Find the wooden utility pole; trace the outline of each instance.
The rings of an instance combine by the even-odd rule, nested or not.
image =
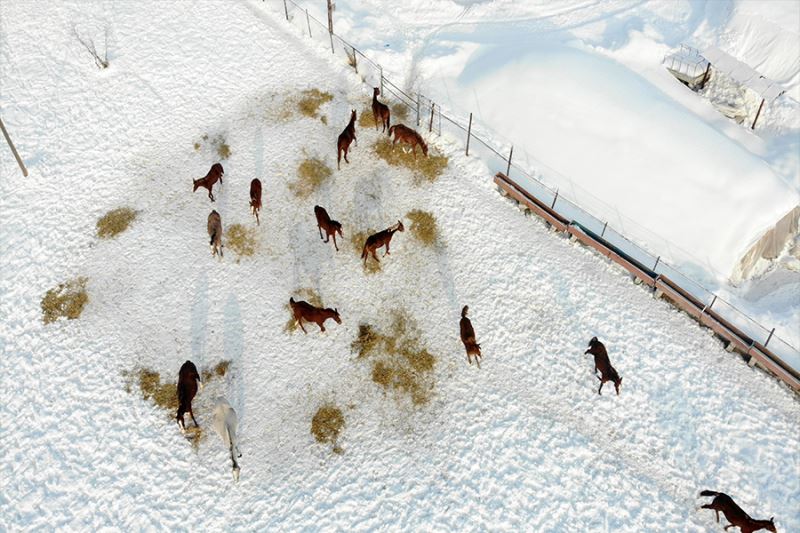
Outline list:
[[[333,34],[333,10],[335,6],[333,0],[327,0],[328,23],[328,25],[329,33]]]
[[[432,128],[434,116],[435,103],[432,102],[431,105],[431,114],[429,124],[429,132],[432,132]]]
[[[13,143],[0,117],[0,128],[21,170],[22,170],[23,176],[28,177],[28,172]]]
[[[470,113],[469,120],[466,145],[465,155],[468,156],[469,154],[469,148],[471,133],[472,117],[472,113]]]

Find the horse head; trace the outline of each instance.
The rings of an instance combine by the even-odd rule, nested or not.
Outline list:
[[[399,219],[398,222],[394,229],[397,231],[403,232],[404,231],[404,227],[401,221]]]
[[[338,311],[338,308],[334,308],[332,318],[339,324],[343,323],[342,322]]]

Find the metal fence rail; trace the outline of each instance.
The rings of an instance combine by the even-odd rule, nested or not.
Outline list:
[[[532,173],[513,160],[513,145],[491,140],[503,137],[475,121],[472,115],[462,117],[421,94],[400,87],[386,76],[381,65],[372,60],[353,45],[335,33],[329,32],[327,24],[316,19],[292,0],[283,0],[283,16],[300,34],[318,42],[322,47],[329,48],[332,54],[340,57],[371,87],[379,87],[384,97],[388,95],[408,109],[409,121],[414,120],[417,126],[452,142],[464,144],[467,155],[471,152],[485,160],[489,168],[506,176],[513,174],[516,186],[566,220],[600,237],[616,250],[656,275],[665,277],[691,300],[703,303],[704,308],[735,329],[750,342],[750,348],[757,345],[763,348],[763,355],[796,379],[800,379],[800,350],[775,335],[774,331],[766,328],[695,280],[689,275],[670,265],[667,258],[646,249],[625,236],[632,231],[644,232],[650,240],[656,239],[663,242],[667,251],[676,246],[627,219],[628,225],[623,224],[624,217],[612,206],[606,204],[554,170],[537,163],[538,169]],[[545,183],[544,178],[564,186],[554,187]],[[688,252],[680,250],[687,257],[693,257]],[[598,216],[590,211],[599,212],[606,216]],[[592,210],[586,208],[587,203],[592,205]],[[618,221],[619,228],[613,226]]]

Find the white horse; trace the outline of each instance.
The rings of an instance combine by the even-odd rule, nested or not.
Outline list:
[[[239,478],[240,468],[236,459],[241,456],[238,446],[237,430],[238,424],[238,418],[236,413],[225,398],[217,398],[213,412],[213,426],[222,439],[224,444],[229,450],[232,463],[232,471],[234,480],[238,482]]]

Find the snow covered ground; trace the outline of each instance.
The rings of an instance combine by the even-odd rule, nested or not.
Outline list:
[[[42,529],[297,530],[718,531],[711,511],[697,512],[699,489],[727,491],[755,517],[775,516],[779,531],[799,531],[800,400],[767,374],[750,368],[686,316],[631,283],[627,276],[589,251],[554,235],[535,219],[527,218],[498,195],[481,160],[463,158],[457,146],[437,145],[451,160],[446,173],[434,183],[415,187],[410,172],[391,167],[371,155],[375,132],[361,129],[348,165],[317,193],[301,201],[288,189],[301,159],[316,155],[335,167],[334,142],[352,108],[361,109],[369,97],[356,75],[287,29],[275,7],[257,3],[17,3],[0,4],[0,102],[5,121],[32,174],[23,179],[8,150],[0,150],[0,411],[0,530]],[[226,452],[213,434],[194,452],[167,414],[126,389],[123,373],[144,365],[172,377],[186,358],[205,368],[224,358],[233,361],[226,382],[200,394],[195,412],[201,425],[210,426],[209,396],[223,392],[240,415],[242,479],[233,485]],[[372,383],[369,366],[349,350],[361,321],[387,326],[391,310],[400,308],[417,320],[426,346],[437,358],[433,399],[417,407]],[[348,234],[386,227],[411,209],[431,210],[439,223],[442,245],[424,248],[407,231],[396,235],[381,274],[365,275],[349,242],[339,253],[319,241],[312,210],[314,203],[326,206]],[[247,208],[247,184],[260,176],[265,192],[257,255],[237,262],[231,249],[220,262],[209,254],[204,220],[212,207],[221,212],[223,223],[254,224]],[[312,287],[344,317],[324,334],[285,333],[286,301],[300,287]],[[90,303],[79,320],[42,325],[39,302],[46,289],[76,275],[88,276]],[[202,191],[191,194],[190,178],[202,176],[215,159],[209,149],[192,147],[204,135],[224,135],[233,150],[213,206]],[[598,395],[585,344],[594,334],[603,339],[623,380],[621,395]],[[345,409],[341,456],[313,441],[309,421],[321,403],[333,401]],[[336,98],[321,108],[329,123],[306,118],[279,119],[286,97],[310,86],[330,91]],[[108,22],[111,68],[101,72],[71,35],[72,22],[86,30]],[[137,222],[114,241],[94,238],[97,217],[122,204],[139,210]],[[458,334],[459,311],[467,303],[484,352],[483,369],[467,366]]]
[[[505,153],[514,144],[514,160],[599,218],[746,312],[795,347],[800,346],[800,293],[796,289],[800,274],[777,260],[764,275],[770,281],[730,284],[738,261],[759,237],[800,202],[800,4],[793,2],[694,2],[587,2],[580,0],[556,2],[451,1],[447,0],[394,3],[366,0],[358,3],[340,2],[336,10],[335,29],[382,65],[387,76],[410,92],[420,91],[466,122],[472,111],[480,131]],[[788,88],[788,95],[764,110],[755,134],[723,116],[711,103],[684,87],[661,66],[661,57],[685,41],[700,46],[716,44]],[[760,101],[750,95],[737,96],[752,120]],[[305,0],[298,3],[325,21],[324,3]],[[764,287],[776,288],[764,295]]]

